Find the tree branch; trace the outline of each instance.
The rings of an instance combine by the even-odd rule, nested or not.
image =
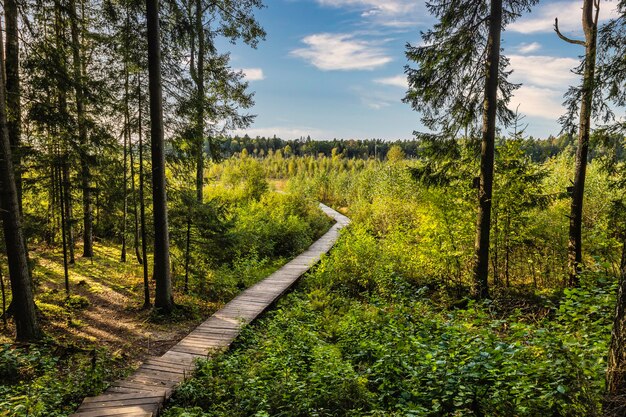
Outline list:
[[[563,35],[560,31],[558,25],[558,18],[555,18],[554,29],[557,35],[563,40],[569,43],[574,44],[585,46],[586,46],[586,42],[579,40],[571,39]]]

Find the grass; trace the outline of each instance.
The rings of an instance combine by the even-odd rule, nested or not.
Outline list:
[[[269,275],[314,240],[330,226],[330,221],[309,202],[283,196],[265,201],[254,201],[240,209],[232,232],[233,258],[219,261],[204,258],[204,247],[199,246],[191,258],[197,261],[190,270],[189,293],[184,293],[184,268],[180,258],[172,255],[172,280],[174,296],[177,307],[171,316],[165,317],[150,309],[144,309],[143,267],[136,261],[133,248],[127,248],[127,262],[120,262],[120,244],[100,240],[94,246],[94,257],[89,259],[78,256],[75,263],[69,266],[69,294],[66,293],[62,251],[58,245],[31,247],[30,258],[32,262],[37,309],[46,338],[40,343],[26,346],[13,344],[15,333],[11,323],[0,331],[0,417],[37,416],[47,417],[66,416],[75,410],[85,396],[97,395],[109,386],[111,382],[129,373],[148,357],[162,355],[201,322],[244,289]],[[154,281],[149,280],[150,293],[154,296]],[[179,248],[172,247],[173,254],[181,255]],[[276,210],[284,210],[285,215],[274,215]],[[152,258],[148,255],[147,265],[152,268]],[[82,253],[81,247],[76,246],[76,254]]]
[[[172,317],[164,319],[152,310],[143,309],[143,271],[130,250],[126,262],[120,262],[120,246],[109,242],[99,242],[94,245],[94,259],[77,257],[75,264],[69,266],[70,295],[65,294],[62,251],[57,247],[41,246],[30,250],[38,313],[47,338],[41,344],[28,346],[13,345],[14,329],[11,322],[0,330],[0,394],[0,416],[64,416],[70,414],[86,396],[97,395],[113,381],[127,375],[148,357],[161,355],[204,319],[209,316],[229,300],[210,301],[195,294],[182,294],[182,277],[173,276],[174,292],[177,308]],[[263,278],[281,266],[285,259],[260,263],[254,270],[246,269],[246,285]],[[150,292],[154,295],[154,283],[150,278]],[[212,280],[227,279],[216,275]],[[150,277],[152,263],[149,256]],[[9,291],[7,303],[11,301]],[[75,253],[81,253],[78,246]]]

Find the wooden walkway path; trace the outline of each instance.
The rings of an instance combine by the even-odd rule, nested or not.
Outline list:
[[[177,385],[193,374],[196,358],[209,358],[213,353],[225,350],[240,333],[242,326],[254,320],[279,298],[306,272],[320,259],[321,255],[328,252],[337,240],[340,229],[346,226],[351,220],[321,203],[320,208],[329,216],[335,219],[336,223],[331,229],[304,252],[262,281],[247,289],[200,325],[162,356],[150,358],[143,363],[135,373],[125,379],[116,381],[101,396],[85,398],[77,411],[69,417],[153,417],[157,416],[163,404],[171,395]]]

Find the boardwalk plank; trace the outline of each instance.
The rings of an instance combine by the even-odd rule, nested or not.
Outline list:
[[[140,393],[120,394],[106,394],[100,395],[96,397],[88,397],[84,399],[83,403],[84,405],[89,404],[99,403],[103,401],[114,400],[114,401],[125,400],[141,399],[158,398],[165,398],[165,393],[160,394],[156,393],[152,393],[138,392]]]
[[[160,403],[154,403],[156,404],[129,406],[125,407],[103,408],[92,410],[81,411],[71,416],[78,417],[124,417],[128,416],[141,417],[145,416],[150,417],[157,415],[160,407]]]
[[[320,203],[321,210],[336,221],[329,231],[301,254],[262,281],[245,290],[195,329],[162,356],[148,358],[135,373],[123,380],[116,381],[100,396],[86,398],[72,417],[156,417],[162,405],[171,395],[176,386],[188,376],[192,375],[198,359],[206,359],[226,349],[240,333],[243,326],[249,323],[262,314],[280,297],[332,247],[339,235],[339,230],[349,223],[348,218]]]
[[[151,384],[147,384],[136,382],[129,379],[123,380],[115,381],[109,389],[109,390],[118,388],[136,390],[137,392],[156,393],[154,392],[160,393],[162,392],[164,396],[169,397],[171,394],[171,388],[165,387],[160,384],[158,386]]]
[[[153,407],[161,403],[164,398],[160,397],[146,397],[142,398],[122,399],[109,398],[98,401],[94,401],[86,403],[84,401],[82,408],[84,411],[95,410],[105,408],[118,408],[134,406],[142,406]]]

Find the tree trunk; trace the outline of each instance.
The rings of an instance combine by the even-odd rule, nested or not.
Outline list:
[[[127,197],[127,189],[128,191],[127,182],[127,161],[128,133],[128,120],[126,117],[127,113],[125,110],[123,137],[123,213],[121,231],[122,244],[120,260],[122,262],[126,262],[126,237],[127,215],[128,204]],[[126,108],[128,105],[127,95],[125,98]]]
[[[505,231],[505,273],[506,287],[509,288],[510,286],[510,255],[512,250],[510,243],[510,217],[508,214],[506,218]]]
[[[196,76],[197,91],[196,116],[196,132],[197,138],[196,161],[196,197],[198,203],[203,203],[204,167],[204,139],[205,115],[204,111],[205,83],[204,76],[205,54],[205,40],[203,24],[203,13],[202,0],[196,0],[196,35],[198,39],[198,58],[196,62],[197,67]]]
[[[584,192],[590,131],[596,57],[597,29],[597,13],[594,18],[594,0],[584,0],[582,22],[585,38],[585,59],[582,94],[580,111],[578,145],[576,154],[575,173],[572,195],[569,230],[568,257],[569,285],[573,287],[579,285],[579,276],[582,265],[582,221]]]
[[[134,161],[132,141],[130,141],[129,146],[130,173],[131,189],[131,196],[134,224],[133,232],[134,238],[134,246],[136,258],[139,264],[142,265],[143,263],[143,259],[140,252],[139,235],[139,218],[137,206],[137,200],[135,182],[135,176]]]
[[[498,287],[500,284],[499,267],[498,263],[499,259],[499,231],[498,226],[499,226],[498,222],[499,216],[497,210],[494,214],[494,233],[495,237],[494,242],[494,247],[492,265],[494,286]]]
[[[83,73],[81,59],[81,45],[79,37],[78,17],[76,9],[76,4],[75,0],[69,0],[69,10],[71,14],[71,28],[73,67],[73,73],[75,89],[78,127],[80,164],[81,174],[81,183],[83,198],[83,257],[93,257],[93,218],[91,196],[91,178],[86,120],[85,119],[85,107],[83,85]]]
[[[491,8],[489,20],[489,32],[487,46],[487,51],[485,85],[485,92],[483,108],[483,117],[480,173],[479,206],[477,221],[475,248],[473,297],[481,299],[489,297],[488,277],[489,269],[489,250],[493,178],[494,164],[495,133],[497,114],[497,97],[500,53],[500,45],[502,18],[502,0],[491,0]]]
[[[185,270],[184,287],[183,291],[186,295],[188,291],[189,281],[189,265],[190,261],[191,231],[191,216],[189,212],[187,220],[186,237],[185,261]]]
[[[53,176],[57,177],[58,190],[56,190],[59,201],[59,207],[60,229],[62,234],[62,238],[64,259],[64,269],[67,270],[67,251],[68,245],[70,252],[70,263],[74,264],[74,240],[72,228],[72,209],[70,187],[70,180],[67,147],[68,149],[67,139],[63,133],[60,133],[58,127],[48,125],[48,133],[53,132],[53,137],[49,138],[53,143],[51,152],[55,161],[53,169]],[[56,97],[59,111],[63,119],[68,116],[67,93],[66,89],[60,87],[66,83],[67,69],[67,64],[65,56],[61,53],[61,60],[56,80],[57,86]],[[55,46],[60,51],[64,51],[65,35],[64,19],[62,15],[63,9],[59,1],[55,1],[55,19],[54,23],[55,37]],[[64,157],[61,159],[61,148],[63,149]]]
[[[0,265],[0,288],[2,299],[2,315],[3,325],[4,329],[6,329],[8,324],[7,322],[6,305],[6,292],[4,280],[4,277],[2,269],[2,265]]]
[[[69,168],[69,164],[67,161],[68,156],[62,163],[62,183],[65,190],[64,193],[64,207],[66,223],[67,241],[69,252],[69,264],[75,264],[75,247],[73,228],[73,215],[71,193],[71,186]]]
[[[62,170],[60,165],[62,164],[60,155],[58,155],[57,168],[57,177],[60,185],[59,190],[60,212],[61,222],[62,244],[64,279],[66,295],[69,296],[70,291],[69,286],[68,258],[67,255],[67,219],[65,215],[65,206],[67,190],[66,185],[63,181],[61,172]]]
[[[22,176],[21,153],[21,98],[19,64],[19,42],[18,19],[18,6],[16,0],[5,0],[4,6],[5,10],[6,28],[6,89],[7,111],[7,125],[10,144],[12,149],[13,165],[15,172],[16,190],[17,190],[20,213],[22,212]]]
[[[620,417],[626,415],[626,236],[624,236],[623,241],[619,284],[616,303],[616,308],[613,325],[607,365],[606,382],[607,390],[603,406],[604,415],[608,417]]]
[[[7,255],[12,292],[14,315],[16,326],[17,341],[32,341],[42,338],[42,333],[37,320],[35,306],[27,257],[27,250],[22,228],[17,189],[16,185],[12,158],[11,145],[8,135],[6,107],[5,86],[0,84],[0,163],[1,199],[4,237]],[[2,31],[0,27],[0,71],[2,75],[1,80],[5,80],[4,50],[3,46]]]
[[[143,103],[141,91],[141,81],[138,75],[138,125],[139,147],[139,198],[140,208],[141,230],[141,246],[143,262],[144,297],[144,308],[148,308],[151,306],[148,272],[146,232],[144,189],[143,153],[142,118],[142,111]]]
[[[153,189],[154,243],[154,277],[156,282],[155,299],[155,307],[167,313],[171,312],[174,306],[172,293],[169,248],[166,184],[165,177],[164,139],[162,97],[161,64],[160,30],[159,25],[159,7],[158,0],[146,0],[147,8],[148,61],[149,81],[152,161]]]
[[[49,231],[49,237],[47,243],[52,245],[56,239],[56,216],[55,212],[56,200],[57,196],[55,170],[54,166],[51,166],[50,169],[49,180],[50,178],[50,192],[48,200],[48,205],[47,216]]]

